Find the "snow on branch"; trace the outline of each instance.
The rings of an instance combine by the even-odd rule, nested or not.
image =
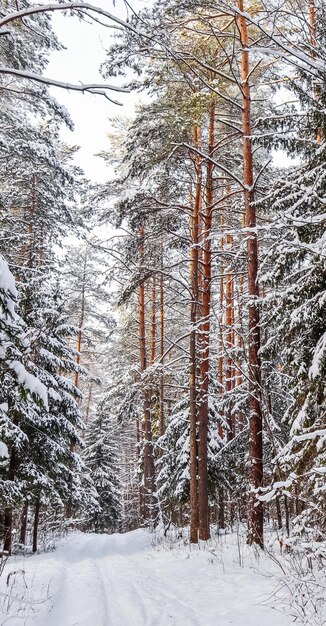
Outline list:
[[[108,96],[107,91],[116,91],[122,93],[129,93],[128,89],[121,87],[105,84],[82,84],[84,83],[79,84],[69,83],[60,81],[22,70],[18,69],[4,67],[0,67],[0,74],[12,75],[21,78],[32,80],[44,84],[69,90],[79,91],[83,93],[87,92],[93,94],[102,95],[115,104],[121,105],[121,103]]]
[[[306,53],[301,49],[292,43],[288,44],[283,42],[280,37],[265,29],[263,25],[246,12],[242,11],[236,6],[230,7],[226,2],[222,0],[221,5],[226,8],[224,9],[229,13],[243,17],[250,24],[256,27],[266,37],[277,46],[277,51],[278,56],[294,65],[304,63],[306,71],[313,75],[318,75],[325,70],[325,62],[322,60]],[[273,54],[273,52],[269,47],[269,52]],[[257,47],[255,44],[255,50],[257,51]]]
[[[0,20],[0,35],[7,35],[10,31],[3,27],[17,20],[22,20],[27,17],[40,13],[46,13],[56,11],[76,10],[81,13],[90,17],[92,13],[100,15],[113,24],[104,24],[102,21],[103,26],[127,29],[137,35],[151,40],[150,36],[140,32],[129,23],[115,16],[102,8],[86,2],[78,1],[76,2],[68,2],[60,4],[52,3],[41,5],[37,5],[6,14]],[[121,104],[121,103],[109,97],[107,91],[116,91],[122,93],[129,93],[127,89],[106,84],[76,84],[63,82],[41,76],[34,73],[12,68],[0,67],[0,74],[12,75],[48,85],[70,90],[102,95],[115,104]]]
[[[122,20],[98,6],[86,2],[78,1],[76,2],[70,2],[58,4],[56,3],[52,3],[41,5],[37,5],[6,14],[0,21],[0,29],[7,24],[19,19],[23,19],[27,16],[34,15],[38,13],[43,13],[56,11],[75,10],[90,11],[101,15],[107,18],[111,21],[137,34],[141,34],[127,22]]]
[[[29,393],[34,394],[39,397],[47,411],[48,409],[48,398],[47,389],[43,383],[32,374],[27,371],[24,366],[20,361],[14,360],[8,363],[9,368],[14,371],[17,377],[19,383],[24,386]]]

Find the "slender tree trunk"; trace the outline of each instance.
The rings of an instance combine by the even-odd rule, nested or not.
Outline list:
[[[143,427],[144,449],[144,519],[154,521],[157,515],[157,508],[154,502],[155,482],[155,471],[153,450],[152,437],[151,414],[151,405],[150,390],[146,387],[144,391],[144,403],[143,408],[144,412]],[[145,315],[145,285],[143,281],[139,287],[139,337],[140,359],[140,369],[143,374],[147,367],[146,342]],[[144,238],[145,234],[143,223],[140,230],[140,254],[142,265],[144,261]]]
[[[156,279],[155,274],[152,278],[152,293],[151,298],[152,302],[151,319],[151,334],[150,357],[150,364],[153,364],[155,360],[156,350],[156,334],[157,330],[156,317]]]
[[[7,505],[4,510],[4,529],[3,546],[3,550],[11,554],[12,542],[12,537],[13,515],[13,510],[11,505]],[[15,477],[16,467],[16,452],[14,448],[11,449],[9,466],[7,478],[10,481],[14,481]],[[14,418],[14,423],[17,424],[18,420],[16,416]]]
[[[91,382],[89,386],[89,389],[87,403],[85,413],[85,423],[87,426],[89,419],[90,411],[92,396],[93,386],[93,382]]]
[[[250,496],[248,543],[255,543],[263,548],[263,505],[256,497],[257,492],[262,485],[263,474],[262,414],[260,389],[261,371],[259,354],[260,344],[260,327],[259,310],[257,302],[258,294],[258,249],[256,227],[256,213],[254,203],[253,180],[254,182],[251,137],[251,105],[249,75],[249,63],[247,29],[246,19],[242,16],[238,16],[238,22],[242,52],[241,53],[241,79],[243,100],[242,105],[242,126],[244,181],[246,187],[244,191],[244,198],[246,218],[246,227],[251,229],[247,241],[247,263],[249,302],[248,311],[249,333],[248,363],[249,375],[249,453],[250,475]],[[238,0],[239,11],[244,12],[243,0]]]
[[[223,487],[219,487],[219,505],[218,524],[220,529],[224,529],[225,527],[225,491]]]
[[[227,425],[227,441],[231,441],[234,437],[234,426],[231,404],[231,391],[233,387],[232,381],[233,365],[232,357],[233,339],[233,278],[230,267],[230,259],[226,262],[228,266],[226,271],[225,280],[225,307],[226,311],[225,315],[226,331],[226,341],[225,341],[227,353],[225,375],[225,389],[227,394],[228,402]],[[233,238],[229,233],[226,237],[226,241],[227,251],[230,251],[233,243]]]
[[[190,284],[191,288],[190,321],[191,325],[189,355],[189,410],[190,432],[190,543],[198,543],[198,538],[199,515],[198,508],[198,469],[197,446],[197,336],[196,329],[199,293],[198,290],[198,233],[200,200],[201,196],[202,181],[201,162],[197,156],[195,160],[196,184],[193,212],[190,221]],[[194,143],[197,148],[200,144],[200,131],[198,127],[194,127]]]
[[[29,267],[33,269],[34,263],[34,258],[33,260],[34,252],[34,226],[36,206],[36,177],[33,173],[31,180],[31,195],[30,216],[29,227],[29,242],[28,246],[29,250]]]
[[[9,553],[10,554],[11,553],[12,541],[12,532],[13,518],[13,514],[12,507],[10,506],[6,506],[4,510],[4,531],[3,550]]]
[[[220,240],[220,262],[219,266],[220,268],[219,291],[219,315],[218,338],[218,391],[219,397],[222,397],[224,389],[223,372],[223,315],[224,293],[224,264],[223,260],[224,240],[223,235]],[[223,427],[221,421],[219,421],[218,426],[218,434],[222,439],[223,435]],[[222,215],[220,221],[220,225],[221,231],[223,228],[223,220]]]
[[[28,514],[28,502],[25,502],[22,513],[21,517],[20,538],[19,540],[21,544],[25,545],[26,541],[27,526]]]
[[[210,536],[208,501],[208,431],[209,409],[209,354],[211,299],[211,240],[213,193],[213,165],[210,159],[207,163],[206,177],[205,212],[203,220],[202,245],[202,289],[200,337],[200,391],[199,424],[198,463],[198,493],[199,515],[199,539],[208,540]],[[215,102],[210,104],[208,138],[208,155],[212,157],[214,149]]]
[[[85,249],[85,254],[84,259],[82,281],[81,299],[80,306],[80,315],[78,329],[76,351],[77,349],[77,353],[76,362],[78,366],[80,363],[81,358],[81,354],[82,335],[84,322],[85,312],[85,287],[87,266],[87,262],[88,258],[87,249]],[[78,371],[75,372],[74,383],[78,389],[79,379],[79,373]]]
[[[310,44],[312,48],[312,58],[315,59],[316,57],[316,53],[315,49],[317,44],[316,19],[316,9],[315,0],[309,0],[309,24],[310,40]],[[316,133],[316,140],[318,144],[320,144],[323,134],[322,128],[318,127]],[[315,83],[313,91],[313,97],[316,102],[319,98],[319,93],[317,85]]]
[[[223,315],[224,293],[224,264],[223,260],[224,242],[224,237],[222,236],[220,240],[220,261],[219,266],[220,270],[219,285],[219,315],[218,338],[218,394],[221,399],[224,391],[223,366]],[[225,490],[221,485],[218,490],[218,524],[220,529],[225,529]],[[218,421],[218,434],[221,439],[223,438],[223,428],[221,420]],[[221,215],[220,222],[220,228],[223,229],[223,219]]]
[[[38,537],[38,532],[39,522],[41,503],[40,505],[40,500],[38,499],[35,506],[34,520],[33,531],[33,543],[32,547],[33,553],[37,553]]]
[[[39,246],[39,268],[41,269],[43,268],[44,258],[44,225],[42,221],[41,228]]]
[[[237,342],[238,355],[236,368],[236,372],[235,383],[237,387],[241,386],[243,382],[243,378],[241,370],[241,359],[240,355],[243,349],[242,330],[242,308],[243,286],[243,275],[240,274],[239,281],[239,287],[237,297]],[[236,428],[238,432],[242,432],[244,425],[244,416],[242,411],[238,409],[236,416]],[[244,219],[243,221],[243,228],[244,226]]]
[[[163,265],[163,240],[161,243],[161,263],[160,286],[160,300],[159,304],[160,318],[160,357],[161,363],[160,386],[160,394],[159,392],[160,400],[159,410],[160,418],[160,427],[159,429],[160,435],[164,434],[165,427],[164,418],[164,361],[163,357],[164,353],[164,288]]]
[[[281,530],[283,526],[282,520],[282,516],[280,500],[280,496],[277,496],[275,501],[276,503],[277,522],[278,531],[279,530]]]

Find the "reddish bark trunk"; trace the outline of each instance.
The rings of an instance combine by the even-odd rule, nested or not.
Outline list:
[[[225,340],[227,356],[226,360],[225,379],[225,389],[228,395],[228,404],[229,406],[227,416],[227,441],[231,441],[234,436],[234,426],[232,414],[230,393],[233,387],[233,362],[232,358],[233,338],[233,277],[229,266],[230,264],[230,260],[228,260],[228,267],[225,278],[225,306],[226,340]],[[226,239],[227,250],[230,252],[233,241],[233,237],[227,234]]]
[[[164,353],[164,289],[163,266],[163,242],[161,242],[161,264],[160,287],[160,302],[159,306],[160,314],[160,349],[161,369],[162,367],[160,378],[160,435],[164,434],[165,427],[164,418],[164,361],[163,357]]]
[[[222,235],[220,242],[220,269],[219,292],[219,319],[218,342],[218,391],[220,398],[222,395],[224,390],[223,379],[223,313],[224,291],[224,269],[223,256],[224,242],[224,238]],[[223,427],[221,421],[219,421],[218,426],[218,434],[222,439],[223,435]],[[223,221],[221,217],[220,223],[221,231],[223,227]]]
[[[207,163],[206,177],[205,212],[203,219],[202,246],[202,292],[201,313],[202,321],[200,327],[200,391],[199,424],[198,463],[198,495],[199,517],[199,539],[208,540],[210,536],[208,502],[208,458],[207,454],[208,434],[209,404],[209,351],[210,329],[211,295],[211,238],[213,194],[213,165],[210,159]],[[208,137],[208,155],[213,156],[214,145],[215,103],[213,101],[210,106]]]
[[[190,319],[191,325],[189,355],[189,411],[190,433],[190,543],[198,543],[198,538],[199,515],[198,508],[198,469],[197,446],[197,358],[196,342],[197,338],[196,328],[198,308],[198,240],[199,212],[202,182],[201,164],[200,160],[197,156],[195,160],[196,184],[193,212],[190,219],[190,282],[191,290]],[[194,133],[194,143],[197,148],[200,144],[200,130],[195,126]]]
[[[251,229],[247,244],[247,263],[249,303],[248,310],[249,332],[248,364],[249,374],[249,436],[250,492],[249,525],[248,540],[250,544],[255,543],[263,547],[263,504],[257,500],[256,494],[262,484],[263,478],[262,416],[260,388],[260,361],[259,357],[260,341],[260,327],[259,310],[257,302],[258,294],[258,284],[257,280],[258,268],[258,251],[256,227],[256,213],[254,204],[253,181],[253,166],[251,136],[251,100],[250,95],[248,41],[246,19],[239,15],[238,22],[242,52],[241,53],[241,79],[243,100],[242,105],[243,166],[243,176],[245,185],[244,198],[246,218],[246,226]],[[239,11],[244,12],[243,0],[238,0]]]

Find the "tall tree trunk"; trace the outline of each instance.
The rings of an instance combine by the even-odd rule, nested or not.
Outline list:
[[[239,286],[237,296],[237,344],[238,354],[236,368],[236,372],[235,383],[237,387],[241,386],[243,382],[243,378],[241,368],[241,351],[243,350],[242,329],[242,309],[243,287],[243,275],[240,274],[239,281]],[[244,425],[244,416],[242,410],[238,410],[236,416],[236,426],[237,432],[242,432]],[[244,220],[243,222],[243,228],[244,226]]]
[[[200,337],[200,390],[199,423],[198,462],[198,495],[199,517],[199,539],[208,540],[210,536],[208,501],[208,431],[209,409],[209,354],[211,299],[211,239],[213,195],[213,163],[208,159],[206,174],[205,213],[203,219],[202,244],[202,287]],[[210,103],[208,137],[208,156],[212,157],[214,150],[215,104],[214,100]]]
[[[225,315],[226,331],[226,339],[225,344],[227,356],[226,360],[225,379],[225,390],[227,394],[228,405],[227,420],[227,441],[231,441],[234,437],[234,425],[231,404],[231,391],[233,387],[233,359],[232,353],[233,345],[233,276],[230,267],[230,259],[227,260],[227,268],[225,278],[225,307],[226,311]],[[226,237],[226,248],[228,252],[231,251],[233,241],[233,237],[229,233]]]
[[[25,545],[26,541],[27,526],[28,514],[28,502],[25,502],[22,512],[21,519],[20,536],[20,540],[19,538],[20,544],[21,544]]]
[[[250,495],[248,543],[255,543],[263,548],[263,505],[256,497],[257,492],[262,485],[263,475],[262,416],[260,385],[261,377],[261,371],[259,354],[260,344],[260,321],[257,300],[259,294],[257,277],[258,271],[258,249],[256,227],[256,213],[254,203],[253,180],[254,182],[251,137],[251,105],[249,75],[249,64],[247,26],[245,17],[238,16],[238,22],[241,46],[241,83],[243,100],[242,107],[243,175],[245,185],[244,196],[246,219],[246,227],[250,229],[247,240],[247,265],[249,302],[248,311],[249,333],[248,363],[249,375],[249,452],[250,474]],[[244,12],[243,0],[238,0],[239,11]]]
[[[152,302],[151,319],[151,334],[150,355],[150,364],[154,364],[156,353],[156,333],[157,329],[156,318],[156,277],[155,274],[152,278],[152,293],[151,298]]]
[[[198,508],[198,469],[197,446],[197,338],[196,328],[199,296],[198,285],[198,241],[199,211],[202,188],[202,181],[201,160],[196,155],[195,162],[196,184],[193,211],[190,220],[190,285],[191,289],[190,320],[191,325],[189,353],[189,411],[190,433],[190,543],[198,543],[198,538],[199,515]],[[194,143],[196,147],[200,147],[200,128],[194,127]]]
[[[160,300],[159,304],[160,318],[160,351],[161,369],[160,380],[159,403],[159,409],[160,421],[159,428],[160,436],[164,434],[165,427],[164,408],[164,358],[163,360],[164,352],[164,288],[163,265],[163,241],[161,241],[161,263],[160,286]]]
[[[151,404],[150,391],[146,385],[144,393],[143,413],[144,411],[143,424],[144,454],[144,494],[143,498],[144,504],[143,511],[144,519],[154,521],[157,515],[157,507],[154,501],[155,483],[155,472],[152,437],[151,412]],[[143,374],[147,367],[146,342],[145,313],[145,284],[143,280],[139,287],[139,339],[140,361],[140,369]],[[140,256],[142,266],[144,261],[144,238],[145,234],[144,225],[142,224],[140,230]]]
[[[36,177],[33,173],[31,180],[31,200],[29,222],[29,240],[28,249],[29,259],[28,264],[30,268],[34,268],[34,258],[33,260],[34,252],[34,228],[35,222],[36,200]]]
[[[85,287],[87,266],[87,262],[88,258],[87,249],[85,249],[85,253],[83,266],[82,283],[81,297],[80,308],[80,315],[78,327],[77,342],[76,348],[77,352],[76,362],[79,366],[81,358],[81,354],[82,335],[84,323],[85,311]],[[78,371],[75,372],[74,383],[78,389],[79,379],[79,373]]]
[[[12,542],[13,511],[12,506],[8,504],[4,510],[4,527],[3,546],[3,550],[11,554]],[[10,481],[14,481],[15,477],[16,469],[16,453],[15,448],[12,447],[10,454],[10,459],[8,473],[6,478]],[[18,422],[18,418],[14,415],[14,420],[15,426]]]
[[[224,237],[221,235],[220,244],[220,261],[219,266],[220,270],[219,285],[219,310],[218,343],[218,394],[221,399],[224,391],[223,362],[223,315],[224,293],[224,263],[223,259],[224,241]],[[225,529],[225,490],[222,485],[218,487],[218,524],[220,529]],[[218,434],[221,439],[223,438],[223,428],[221,420],[218,421]],[[223,218],[221,214],[220,221],[220,226],[222,232],[223,230]]]
[[[38,499],[35,506],[34,518],[33,531],[33,543],[32,547],[33,553],[37,553],[38,537],[38,533],[39,521],[41,504],[40,503],[40,499]]]
[[[219,288],[219,299],[218,344],[218,391],[219,397],[222,397],[224,389],[223,368],[223,315],[224,293],[224,265],[223,258],[224,242],[224,238],[225,237],[221,236],[220,243],[220,261],[219,265],[220,269]],[[218,434],[222,439],[223,435],[223,428],[222,423],[223,422],[219,421],[218,426]],[[221,215],[220,222],[220,226],[222,232],[223,229],[223,218]]]
[[[3,546],[3,550],[10,554],[12,546],[12,533],[13,517],[13,513],[12,506],[7,505],[4,510],[4,531]]]
[[[39,268],[41,269],[43,268],[44,258],[44,224],[42,221],[41,226],[40,237],[38,253],[39,255]]]

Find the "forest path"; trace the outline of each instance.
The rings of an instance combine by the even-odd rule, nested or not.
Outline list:
[[[291,620],[282,613],[276,612],[266,604],[275,584],[275,579],[258,572],[258,563],[253,555],[243,545],[240,549],[246,565],[242,566],[237,562],[237,542],[224,537],[213,547],[203,550],[194,549],[164,540],[153,547],[153,536],[141,529],[121,535],[72,534],[55,552],[24,559],[26,580],[32,591],[29,595],[35,599],[33,612],[17,614],[5,619],[0,612],[0,625],[14,626],[132,626],[257,626],[261,623],[265,626],[289,626]],[[266,558],[265,569],[266,573],[270,567],[270,562]]]

